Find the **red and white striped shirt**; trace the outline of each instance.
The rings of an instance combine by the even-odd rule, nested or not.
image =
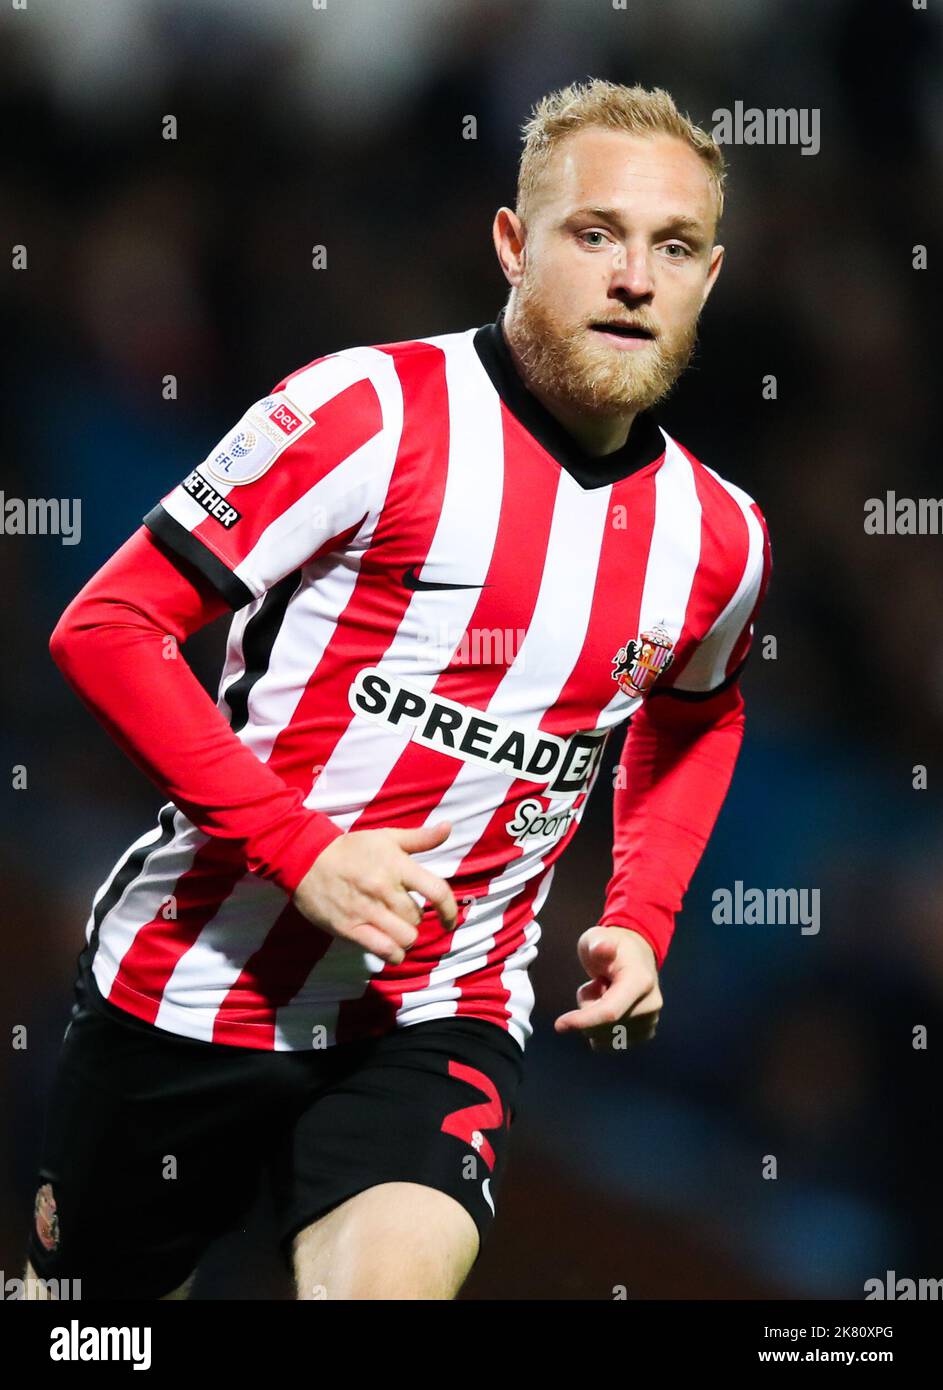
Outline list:
[[[311,925],[285,897],[306,863],[279,883],[252,871],[237,847],[203,831],[171,801],[156,826],[129,848],[95,897],[82,960],[102,997],[137,1017],[187,1037],[265,1049],[302,1050],[459,1013],[495,1021],[525,1046],[534,999],[529,978],[554,865],[579,825],[608,734],[663,692],[693,699],[736,686],[770,568],[765,521],[751,498],[692,457],[644,412],[617,453],[591,459],[522,384],[503,338],[502,315],[484,328],[388,345],[352,348],[318,359],[280,382],[144,520],[161,547],[198,569],[235,610],[217,703],[240,742],[338,831],[452,822],[446,843],[416,858],[450,882],[461,910],[453,933],[427,908],[415,944],[396,967]],[[602,921],[624,921],[610,907],[626,898],[617,865]],[[662,961],[670,933],[640,924]]]

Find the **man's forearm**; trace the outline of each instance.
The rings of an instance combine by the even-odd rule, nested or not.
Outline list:
[[[600,924],[626,927],[641,934],[652,946],[659,968],[663,963],[685,893],[707,843],[728,790],[743,737],[745,707],[737,684],[710,700],[686,702],[667,695],[651,699],[636,713],[626,737],[614,799],[613,873],[608,885]]]
[[[184,577],[144,529],[131,538],[93,578],[66,610],[51,637],[50,652],[69,683],[137,766],[206,834],[232,844],[250,869],[291,893],[324,847],[342,832],[327,816],[304,807],[302,790],[290,786],[240,741],[177,649],[189,635],[230,609],[201,579]]]

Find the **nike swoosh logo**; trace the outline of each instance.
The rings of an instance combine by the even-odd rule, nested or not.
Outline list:
[[[428,581],[421,579],[416,572],[415,564],[405,570],[403,576],[403,583],[407,589],[417,592],[443,590],[457,590],[478,589],[490,586],[479,584],[465,584]]]

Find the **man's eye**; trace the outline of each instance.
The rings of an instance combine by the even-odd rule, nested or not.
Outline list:
[[[592,230],[580,234],[582,240],[588,237],[599,237],[605,239],[605,235],[603,232],[596,230]],[[600,243],[596,243],[598,246]]]
[[[689,248],[680,243],[669,243],[663,248],[666,252],[677,253],[669,256],[672,259],[684,259],[692,254]]]

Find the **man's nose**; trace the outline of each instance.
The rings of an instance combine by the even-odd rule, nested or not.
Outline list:
[[[612,257],[611,290],[621,290],[631,297],[637,299],[648,297],[654,292],[654,282],[648,246],[618,244],[614,248]]]

